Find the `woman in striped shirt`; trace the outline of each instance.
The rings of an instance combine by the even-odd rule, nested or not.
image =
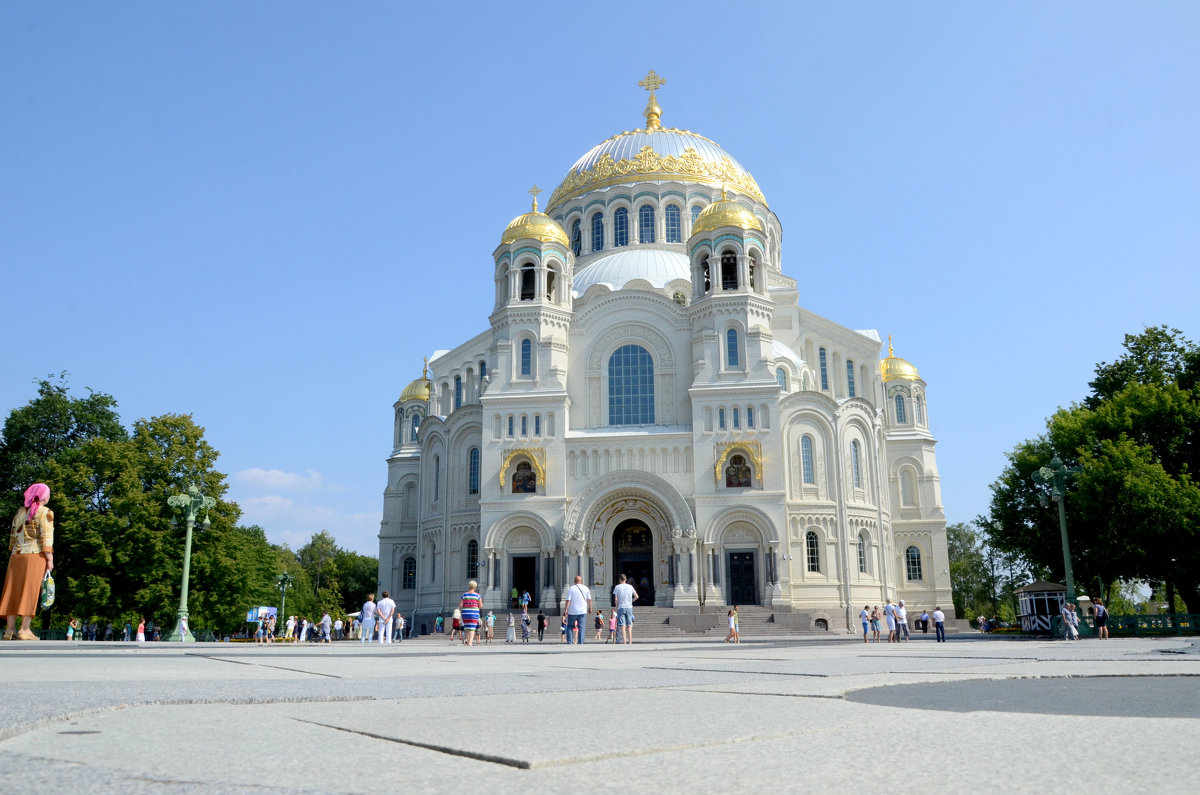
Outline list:
[[[462,595],[459,607],[462,617],[462,621],[465,634],[464,643],[469,646],[476,645],[476,633],[479,626],[482,598],[477,592],[478,582],[472,579],[468,584],[468,591]]]

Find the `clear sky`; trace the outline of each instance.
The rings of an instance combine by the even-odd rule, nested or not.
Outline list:
[[[568,3],[43,3],[0,3],[0,265],[9,317],[0,344],[0,413],[34,397],[33,379],[67,369],[72,387],[112,393],[126,422],[168,412],[191,413],[218,451],[244,518],[294,546],[324,527],[347,546],[374,555],[392,435],[392,404],[432,350],[453,346],[486,328],[494,294],[491,255],[508,220],[527,209],[531,183],[551,191],[582,152],[617,132],[641,126],[645,96],[636,83],[651,67],[668,81],[659,92],[664,122],[717,140],[753,174],[783,225],[784,272],[800,280],[801,305],[852,328],[877,328],[925,377],[948,521],[970,520],[983,511],[1007,449],[1042,430],[1047,415],[1084,395],[1095,363],[1119,355],[1122,335],[1164,322],[1200,338],[1200,157],[1200,4],[1194,3]]]

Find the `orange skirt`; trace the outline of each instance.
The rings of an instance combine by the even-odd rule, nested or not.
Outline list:
[[[4,583],[3,594],[0,598],[0,616],[33,616],[37,614],[41,583],[46,571],[46,560],[43,554],[14,554],[10,556]]]

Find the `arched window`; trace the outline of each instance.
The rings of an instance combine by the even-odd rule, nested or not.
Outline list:
[[[628,245],[628,210],[625,208],[618,208],[614,214],[614,247],[620,247]]]
[[[608,368],[609,394],[609,425],[640,425],[653,424],[655,420],[653,359],[645,349],[636,345],[624,345],[616,350],[609,359]]]
[[[815,485],[814,457],[813,452],[813,442],[812,437],[806,435],[801,438],[801,450],[803,481],[806,484]]]
[[[413,413],[411,420],[410,442],[418,442],[418,432],[422,417],[420,413]]]
[[[851,360],[847,360],[846,369],[847,367],[847,397],[856,397],[854,366],[854,362]]]
[[[521,376],[530,376],[532,363],[532,341],[528,338],[521,339],[520,354],[520,368],[519,372]]]
[[[528,461],[521,461],[516,467],[513,474],[512,483],[512,493],[536,493],[537,485],[537,475]]]
[[[726,468],[726,488],[749,488],[752,484],[752,471],[744,456],[740,455],[735,455],[729,458],[729,464]]]
[[[813,531],[809,531],[806,535],[806,554],[807,570],[810,572],[820,572],[820,557],[819,542],[817,534]]]
[[[468,542],[467,549],[467,572],[466,570],[467,579],[471,580],[478,578],[478,558],[479,544],[477,540],[472,539]]]
[[[732,408],[732,427],[736,429],[740,428],[740,409],[736,407]]]
[[[718,428],[722,430],[726,429],[726,413],[724,408],[718,408]]]
[[[582,248],[582,240],[581,221],[577,219],[572,223],[571,238],[571,246],[573,254],[577,257],[581,254]]]
[[[906,418],[905,403],[903,395],[897,393],[894,398],[896,413],[896,419],[898,424],[906,423]]]
[[[918,505],[917,498],[917,485],[915,473],[913,469],[909,467],[904,467],[900,473],[900,481],[901,505],[912,507]]]
[[[738,286],[737,259],[737,255],[731,252],[726,252],[721,255],[721,278],[722,290],[735,290]]]
[[[414,557],[409,556],[403,560],[402,569],[402,590],[408,590],[415,589],[416,561]]]
[[[535,270],[533,264],[525,264],[521,269],[520,301],[533,301],[536,295],[535,284]]]
[[[455,376],[454,387],[454,409],[456,410],[460,408],[462,404],[463,394],[463,385],[461,376]]]
[[[539,414],[534,416],[534,436],[541,436],[541,415]]]
[[[593,214],[591,221],[591,248],[593,252],[603,250],[603,245],[604,231],[603,216],[601,212],[597,212]]]
[[[754,411],[752,406],[748,406],[746,409],[746,422],[747,428],[755,428]]]
[[[736,329],[729,329],[726,336],[727,340],[727,367],[732,368],[736,368],[740,366],[740,360],[738,346],[738,335]]]
[[[828,378],[826,349],[822,347],[819,350],[819,363],[821,387],[822,391],[828,391],[829,387]]]
[[[507,434],[510,438],[514,436],[514,417],[510,414],[507,419]]]
[[[921,554],[919,549],[915,546],[908,546],[905,551],[905,558],[906,576],[909,581],[918,581],[922,580],[922,573]]]
[[[865,574],[867,573],[866,544],[864,536],[860,533],[857,540],[857,547],[858,569],[860,573]]]
[[[479,368],[480,380],[481,384],[487,376],[487,366],[486,361],[480,361],[478,367]]]
[[[468,470],[468,493],[474,495],[479,494],[480,484],[480,452],[478,448],[471,448],[469,453]]]
[[[667,243],[678,243],[682,242],[681,231],[681,217],[680,208],[674,204],[669,204],[665,210],[665,231]]]
[[[856,488],[862,488],[860,452],[860,448],[857,440],[852,440],[851,445],[851,456],[852,476],[853,486]]]
[[[691,223],[694,225],[698,217],[702,210],[702,207],[698,205],[692,207],[690,212],[691,218]]]
[[[918,396],[914,399],[916,418],[917,423],[924,425],[925,423],[925,415],[922,397]]]
[[[778,367],[776,371],[776,379],[780,389],[786,392],[788,389],[788,375],[786,371],[783,367]]]
[[[435,456],[434,461],[434,473],[433,496],[433,501],[435,502],[439,499],[440,485],[440,457]]]
[[[651,205],[647,204],[639,207],[639,227],[638,232],[639,242],[644,243],[655,243],[655,214],[654,209]]]
[[[528,419],[527,415],[521,415],[521,435],[524,436],[528,435]]]
[[[553,268],[547,270],[546,277],[546,300],[553,302],[554,300],[554,295],[557,273]]]

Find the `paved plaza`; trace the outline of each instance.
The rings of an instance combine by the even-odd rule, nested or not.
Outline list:
[[[836,637],[748,640],[739,646],[703,641],[654,641],[628,646],[497,643],[471,650],[438,638],[367,647],[355,642],[297,648],[246,644],[3,643],[0,664],[9,685],[0,705],[0,792],[451,792],[719,792],[737,789],[840,792],[876,787],[887,792],[1127,792],[1134,787],[1163,792],[1194,792],[1198,786],[1194,750],[1200,743],[1200,655],[1191,639],[1119,639],[1075,642],[986,638],[970,634],[939,645],[926,638],[889,646]]]

